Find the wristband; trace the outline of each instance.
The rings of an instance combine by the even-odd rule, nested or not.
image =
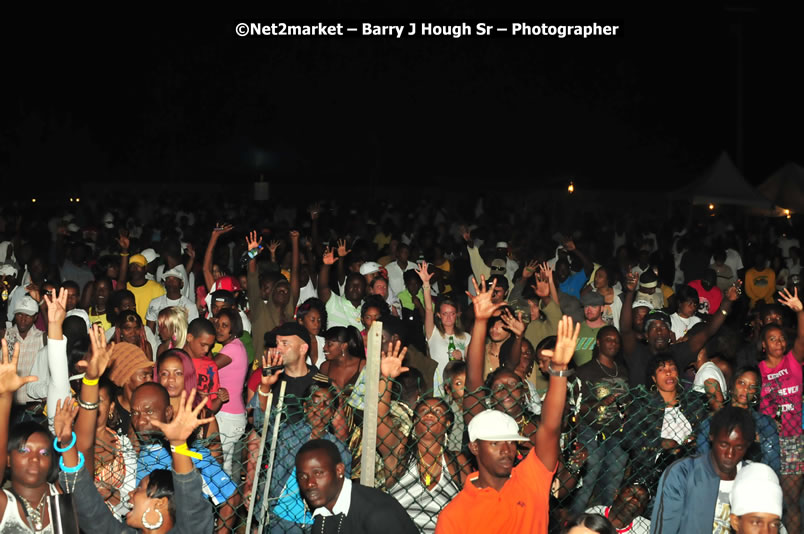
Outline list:
[[[176,446],[171,445],[171,452],[175,452],[175,453],[199,460],[201,460],[202,456],[200,453],[189,450],[187,444],[183,442],[183,444]]]
[[[128,257],[129,255],[129,253],[127,252],[122,252],[118,254],[123,257]]]
[[[94,386],[98,384],[99,383],[99,379],[98,378],[94,379],[89,379],[85,376],[82,380],[82,384],[89,386]]]
[[[552,369],[551,364],[548,364],[548,371],[551,376],[560,377],[566,377],[570,376],[574,374],[574,370],[570,369],[560,370],[561,371]]]
[[[65,467],[63,457],[60,457],[59,461],[59,465],[61,469],[64,473],[75,473],[79,471],[84,465],[85,460],[83,454],[79,451],[78,453],[79,461],[77,465],[73,467]]]
[[[271,395],[271,392],[267,393],[263,393],[261,389],[261,386],[258,386],[257,391],[258,394],[263,397],[267,397]]]
[[[78,404],[80,408],[87,410],[97,410],[99,407],[99,402],[91,403],[90,403],[83,401],[79,398],[75,400]]]
[[[72,432],[72,440],[70,444],[64,448],[60,448],[58,445],[58,438],[54,438],[54,450],[60,453],[61,453],[65,452],[69,450],[75,445],[76,441],[76,436],[75,432]]]

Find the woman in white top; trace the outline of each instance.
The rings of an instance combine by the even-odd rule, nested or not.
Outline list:
[[[58,470],[58,459],[53,446],[54,437],[45,427],[33,422],[19,423],[9,430],[9,418],[14,392],[27,383],[35,381],[35,377],[21,377],[17,375],[17,361],[19,354],[19,343],[15,348],[13,356],[9,359],[7,342],[2,339],[2,360],[0,364],[0,465],[10,467],[10,489],[0,490],[0,532],[24,533],[52,533],[51,514],[47,497],[61,493],[60,488],[49,481],[56,481]],[[0,474],[0,486],[3,482],[3,474]]]
[[[296,319],[298,323],[305,327],[310,335],[311,341],[310,347],[308,353],[308,365],[315,365],[319,368],[325,360],[324,349],[325,339],[319,334],[327,330],[327,314],[325,305],[319,298],[310,298],[298,307],[296,314]]]
[[[424,326],[431,359],[436,361],[438,365],[434,373],[434,395],[441,394],[443,370],[450,360],[463,360],[472,336],[460,328],[459,319],[461,314],[458,302],[447,296],[443,296],[438,300],[437,310],[435,314],[430,289],[430,280],[434,274],[429,272],[427,262],[422,262],[421,268],[416,270],[423,283],[423,289],[425,316]]]
[[[678,304],[678,310],[670,316],[671,320],[671,330],[675,335],[676,341],[680,341],[688,336],[690,329],[702,320],[695,315],[698,308],[699,300],[699,296],[696,290],[689,286],[681,286],[676,293],[676,297]]]

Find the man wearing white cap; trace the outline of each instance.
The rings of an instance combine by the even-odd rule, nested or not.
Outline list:
[[[151,280],[160,281],[162,280],[157,280],[155,274],[157,270],[157,265],[156,260],[161,256],[152,248],[146,248],[139,253],[145,258],[147,262],[146,269],[146,279]]]
[[[188,316],[188,323],[199,316],[197,308],[182,292],[184,281],[183,273],[176,267],[163,273],[163,284],[167,293],[151,300],[146,313],[146,324],[152,331],[156,332],[156,324],[159,312],[166,308],[175,306],[186,308]]]
[[[751,463],[743,468],[735,478],[731,493],[731,507],[730,524],[732,529],[739,534],[752,534],[786,532],[781,521],[783,505],[783,494],[777,475],[770,466],[760,463]]]
[[[19,344],[20,350],[17,366],[19,376],[28,376],[37,356],[38,351],[44,346],[44,333],[33,325],[39,312],[39,305],[31,296],[26,295],[18,300],[13,310],[14,316],[14,324],[6,329],[5,338],[11,351],[14,344]],[[27,387],[22,387],[15,394],[15,404],[24,405],[28,403],[28,398],[26,392]]]
[[[559,324],[556,348],[550,356],[550,381],[533,447],[524,460],[514,467],[517,454],[516,442],[529,440],[519,434],[518,424],[512,417],[498,410],[485,410],[474,416],[468,425],[470,449],[477,459],[478,471],[470,475],[461,491],[445,508],[439,516],[435,532],[439,534],[482,532],[489,534],[527,533],[546,534],[548,530],[549,499],[552,479],[557,467],[560,454],[559,441],[567,388],[568,364],[572,358],[580,329],[573,326],[572,319],[565,315]],[[491,303],[490,292],[483,288],[473,300],[476,316],[482,320],[487,320],[498,306]]]

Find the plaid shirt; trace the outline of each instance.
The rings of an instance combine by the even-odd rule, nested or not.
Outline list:
[[[10,347],[14,343],[20,344],[20,349],[17,368],[18,375],[23,376],[28,376],[37,357],[38,352],[44,345],[44,333],[33,325],[24,339],[20,335],[16,325],[7,328],[5,338]],[[14,395],[16,404],[26,404],[29,400],[26,393],[26,387],[21,387]]]

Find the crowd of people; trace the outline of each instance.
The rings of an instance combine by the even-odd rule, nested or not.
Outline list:
[[[5,207],[0,213],[0,312],[6,316],[0,370],[0,461],[9,465],[0,497],[0,532],[246,532],[380,532],[607,532],[801,532],[804,468],[802,404],[804,313],[797,232],[791,221],[744,216],[647,218],[629,223],[626,214],[601,213],[572,221],[554,221],[489,197],[467,206],[456,201],[328,202],[300,206],[100,199],[64,207]],[[374,322],[382,323],[379,398],[367,399],[369,333]],[[373,487],[361,484],[365,428],[377,426]],[[377,421],[365,419],[366,405],[376,403]]]

